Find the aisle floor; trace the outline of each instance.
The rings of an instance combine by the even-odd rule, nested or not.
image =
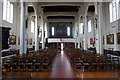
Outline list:
[[[67,57],[65,53],[64,55],[64,51],[61,51],[61,53],[57,54],[55,59],[54,62],[53,67],[52,65],[52,70],[49,76],[49,78],[77,78],[73,71],[71,66],[70,63],[70,62]]]

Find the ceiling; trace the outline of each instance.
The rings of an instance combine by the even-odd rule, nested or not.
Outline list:
[[[51,12],[78,12],[78,11],[80,7],[81,6],[76,6],[70,5],[72,6],[68,5],[70,6],[66,5],[58,5],[54,6],[42,6],[44,13]],[[47,19],[75,19],[75,17],[74,16],[70,16],[66,15],[68,16],[62,15],[58,16],[48,16]],[[90,5],[88,9],[88,12],[94,12],[95,10],[95,9],[94,5]],[[28,6],[28,11],[29,13],[34,12],[34,8],[32,6]],[[54,14],[53,13],[53,15],[54,15]]]
[[[47,19],[74,19],[76,17],[72,16],[48,16]]]
[[[94,5],[91,5],[90,7],[89,5],[88,12],[94,12],[95,10],[95,9]]]
[[[78,12],[78,8],[81,6],[44,6],[43,9],[44,12]]]
[[[44,12],[44,13],[51,12],[78,12],[79,9],[77,9],[81,6],[67,6],[63,5],[65,6],[46,6],[42,7]],[[62,15],[60,16],[48,16],[47,19],[74,19],[76,17],[72,16],[66,16]]]

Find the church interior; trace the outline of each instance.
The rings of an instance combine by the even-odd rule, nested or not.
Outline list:
[[[5,80],[13,80],[18,79],[22,80],[26,79],[30,80],[39,79],[37,80],[46,79],[63,79],[94,80],[120,80],[120,0],[113,0],[107,1],[103,0],[99,1],[92,0],[87,2],[76,0],[69,1],[65,0],[66,1],[59,0],[57,3],[57,0],[50,2],[50,0],[43,0],[45,1],[39,0],[32,1],[16,0],[0,0],[0,70],[0,79]]]

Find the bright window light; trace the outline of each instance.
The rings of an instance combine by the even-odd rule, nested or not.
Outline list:
[[[88,32],[89,32],[93,31],[91,29],[91,20],[89,20],[88,23]]]
[[[54,27],[52,27],[52,36],[54,36]]]
[[[7,11],[7,0],[4,0],[3,5],[3,20],[7,20],[7,13],[6,15]]]
[[[67,36],[70,36],[70,27],[67,27]]]
[[[10,23],[13,23],[13,4],[11,4],[10,7],[11,7],[10,12]]]
[[[35,22],[31,21],[31,32],[34,33],[34,23]]]
[[[110,3],[109,8],[110,13],[109,11],[110,14],[110,22],[113,22],[112,17],[112,3]]]
[[[83,34],[83,23],[80,23],[80,33]]]
[[[3,20],[7,21],[8,22],[13,23],[13,4],[9,3],[11,2],[7,0],[4,0],[3,5]]]
[[[119,9],[118,11],[119,7],[119,4],[120,6],[119,1],[120,0],[114,0],[109,4],[109,8],[110,18],[110,22],[112,22],[118,20],[118,15]]]
[[[10,1],[7,1],[7,20],[9,23],[10,19]]]

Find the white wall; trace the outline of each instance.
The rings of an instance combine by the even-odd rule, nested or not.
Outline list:
[[[117,33],[120,32],[119,27],[118,29],[119,24],[118,26],[119,22],[119,20],[115,21],[111,23],[110,23],[109,10],[109,4],[107,4],[106,7],[106,18],[105,16],[106,20],[106,31],[105,31],[107,36],[109,34],[114,34],[114,44],[109,45],[108,43],[106,46],[107,50],[109,48],[113,48],[116,52],[116,50],[119,51],[120,51],[120,45],[117,44]]]
[[[93,31],[89,32],[88,33],[88,48],[92,47],[94,46],[90,44],[90,39],[91,37],[94,41],[94,23],[93,19],[95,19],[93,17],[95,16],[91,15],[90,16],[88,19],[88,21],[91,20],[91,30]],[[89,26],[88,25],[88,27],[89,27]]]
[[[103,26],[102,31],[102,33],[105,39],[104,38],[104,43],[103,48],[106,49],[112,48],[116,51],[120,51],[120,45],[117,44],[117,33],[120,32],[120,20],[115,21],[111,23],[110,24],[109,10],[109,4],[107,3],[103,3],[103,21],[102,28]],[[92,24],[92,32],[88,33],[88,49],[89,47],[93,47],[90,43],[90,38],[93,38],[94,40],[94,35],[92,34],[95,34],[96,40],[96,44],[95,44],[97,51],[98,54],[99,52],[99,41],[98,43],[99,36],[98,38],[99,31],[98,33],[99,29],[98,28],[94,30],[96,31],[94,32],[93,28],[95,28],[95,24],[93,22]],[[109,34],[114,34],[114,44],[109,44],[111,45],[107,44],[106,34],[107,35],[108,35]],[[86,35],[82,34],[81,34],[80,38],[82,39],[80,39],[82,43],[82,40],[84,40],[84,36]],[[91,20],[89,19],[93,20],[94,17],[89,18],[88,16],[88,20]],[[94,15],[94,14],[95,13],[91,14]]]
[[[16,35],[16,40],[17,38],[17,35],[19,32],[17,28],[19,27],[17,24],[17,23],[19,19],[18,15],[19,15],[18,11],[19,12],[18,6],[19,7],[17,3],[12,3],[14,7],[13,8],[13,23],[10,23],[6,21],[2,20],[2,27],[7,27],[11,28],[10,33],[10,35]],[[10,45],[10,48],[13,49],[17,49],[17,40],[16,41],[16,45]],[[2,12],[3,12],[3,11],[2,10]]]
[[[2,25],[2,2],[0,0],[0,28]]]
[[[2,27],[10,27],[11,28],[10,33],[10,35],[16,35],[16,45],[10,45],[10,48],[13,49],[19,49],[18,40],[18,39],[20,35],[20,5],[18,3],[14,2],[12,3],[13,5],[13,23],[10,23],[6,21],[2,20]],[[34,35],[34,33],[31,33],[31,20],[35,21],[33,20],[35,19],[32,19],[31,15],[29,15],[28,20],[28,27],[26,31],[27,31],[27,36],[26,34],[28,41],[28,48],[32,48],[34,45],[35,40]],[[29,44],[29,41],[31,37],[32,39],[32,45]],[[0,15],[0,17],[1,17],[1,16]]]
[[[31,20],[35,23],[35,19],[30,14],[28,19],[28,30],[27,30],[27,36],[28,36],[28,48],[33,48],[33,46],[35,46],[34,42],[35,42],[35,30],[34,33],[31,32]],[[30,43],[30,37],[32,39],[32,45],[29,44]],[[36,29],[34,28],[34,30]],[[35,26],[34,26],[35,27]]]

